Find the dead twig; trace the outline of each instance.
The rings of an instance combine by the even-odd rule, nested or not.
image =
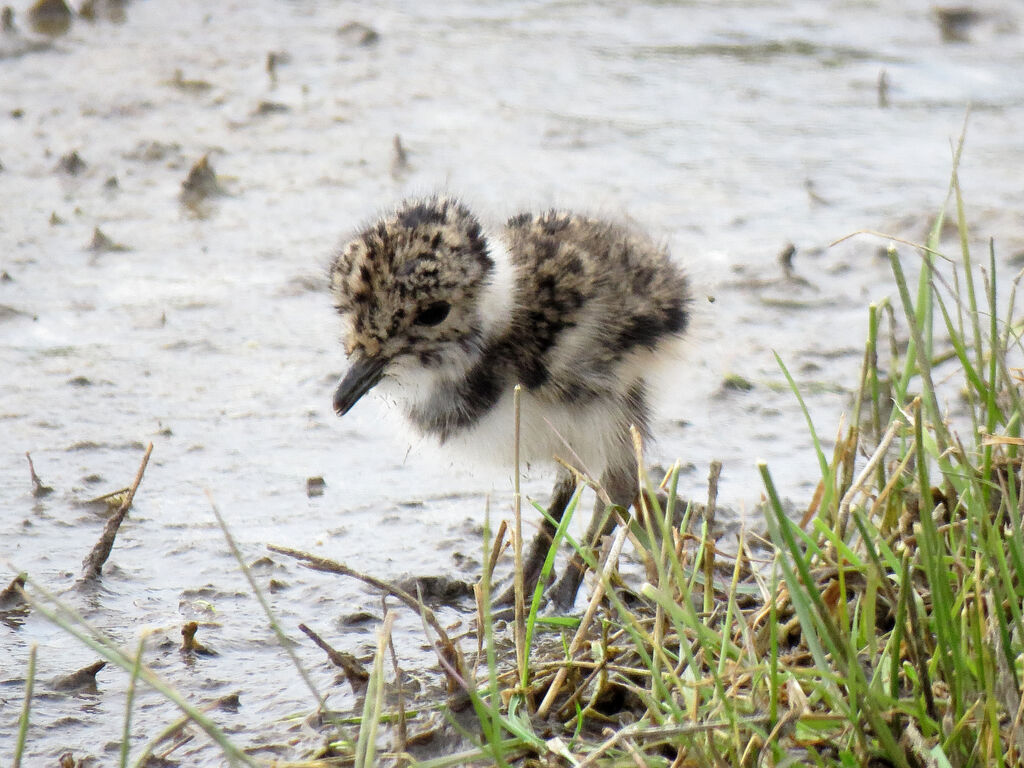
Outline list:
[[[338,651],[325,641],[320,635],[303,623],[299,623],[298,628],[320,648],[325,652],[330,662],[343,670],[345,676],[354,692],[358,693],[365,690],[369,674],[359,663],[357,659],[350,653]]]
[[[713,460],[710,465],[708,483],[708,500],[704,515],[706,536],[703,560],[704,588],[704,607],[706,612],[711,610],[714,603],[714,579],[715,557],[717,549],[716,545],[712,538],[712,532],[715,522],[719,478],[722,470],[722,463],[717,460]]]
[[[401,588],[372,576],[357,571],[341,563],[296,549],[275,545],[266,545],[269,551],[296,559],[304,566],[313,570],[351,577],[393,596],[422,616],[425,621],[438,635],[440,648],[435,648],[442,665],[450,679],[449,683],[455,682],[460,688],[465,686],[460,672],[451,666],[451,659],[459,658],[454,644],[432,610],[420,600]]]
[[[118,530],[133,502],[134,496],[140,484],[153,448],[153,444],[149,442],[141,463],[133,482],[125,498],[116,512],[108,519],[100,538],[87,557],[83,562],[84,572],[83,577],[88,580],[100,577],[102,567],[110,555]]]
[[[407,750],[408,736],[402,679],[402,673],[393,641],[393,634],[389,631],[387,635],[387,643],[395,676],[395,688],[397,703],[398,717],[397,752],[404,756]],[[386,617],[390,612],[387,603],[387,595],[381,595],[382,608]],[[399,766],[404,765],[406,760],[399,757]]]
[[[194,739],[195,735],[184,730],[192,722],[196,722],[187,714],[173,722],[157,735],[145,746],[137,764],[144,765],[149,763],[151,758],[156,758],[157,764],[166,764],[167,759],[173,752]],[[203,712],[207,712],[219,709],[233,710],[238,708],[238,693],[233,693],[205,704],[197,708]],[[159,754],[155,753],[156,748],[171,739],[175,740]]]
[[[868,486],[868,482],[878,465],[886,456],[890,446],[897,433],[905,425],[898,419],[894,419],[871,456],[857,477],[842,498],[839,505],[836,531],[839,540],[844,540],[849,522],[851,505],[858,494],[862,494],[866,497],[870,496],[871,490]],[[835,556],[835,547],[833,543],[830,547],[830,553]]]
[[[29,464],[31,481],[33,486],[32,495],[37,498],[45,496],[53,492],[53,488],[48,486],[43,485],[34,468],[34,465],[30,454],[27,450],[25,454]]]

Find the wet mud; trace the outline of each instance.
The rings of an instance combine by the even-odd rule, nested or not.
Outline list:
[[[210,510],[215,502],[314,683],[336,711],[359,714],[359,693],[299,623],[358,666],[370,663],[384,610],[379,592],[360,582],[309,570],[266,545],[305,550],[394,583],[438,587],[437,621],[455,638],[475,620],[462,586],[480,577],[484,510],[496,521],[511,514],[512,470],[453,465],[401,431],[389,403],[369,400],[338,422],[330,398],[344,363],[325,282],[332,249],[352,230],[406,194],[448,189],[495,223],[523,208],[569,207],[632,220],[665,242],[692,275],[700,299],[686,356],[664,371],[651,463],[683,462],[682,494],[704,500],[709,464],[720,459],[719,516],[753,510],[762,492],[754,461],[765,458],[781,490],[798,506],[812,496],[818,467],[802,414],[774,358],[776,351],[800,386],[827,450],[856,389],[870,303],[893,293],[883,237],[865,235],[829,244],[862,229],[922,242],[946,194],[955,142],[971,109],[960,176],[975,252],[985,256],[994,237],[998,276],[1006,283],[1024,261],[1024,131],[1024,17],[1013,3],[993,3],[964,17],[918,5],[889,7],[857,2],[614,4],[451,3],[438,12],[415,3],[324,3],[169,4],[99,1],[83,4],[14,2],[0,30],[0,547],[1,585],[24,573],[128,649],[144,635],[146,664],[211,713],[236,742],[265,756],[298,757],[317,747],[323,733],[303,720],[316,703],[273,635]],[[65,753],[110,764],[117,756],[129,676],[26,606],[12,587],[0,596],[0,745],[14,742],[30,646],[37,645],[37,689],[25,763],[53,763]],[[399,610],[393,637],[408,696],[445,693],[418,615]],[[81,563],[122,500],[149,442],[153,455],[99,579],[81,581]],[[164,697],[140,686],[132,722],[133,754],[181,714]],[[182,765],[220,765],[219,749],[187,728],[155,752]],[[534,466],[524,482],[527,495],[545,501],[550,474]],[[447,736],[425,726],[422,754],[454,748]],[[47,686],[93,668],[91,686]],[[948,231],[943,248],[957,255],[956,233]],[[908,270],[917,256],[900,245]]]

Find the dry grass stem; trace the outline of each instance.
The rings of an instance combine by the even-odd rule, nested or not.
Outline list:
[[[99,578],[103,566],[111,553],[118,530],[132,505],[135,494],[140,484],[153,449],[153,444],[149,442],[138,470],[125,498],[118,509],[107,521],[100,538],[89,554],[83,562],[83,578],[87,580]]]
[[[436,649],[443,666],[458,683],[461,688],[463,684],[461,676],[450,664],[449,660],[456,657],[454,644],[432,610],[419,599],[401,588],[380,579],[358,571],[338,562],[296,549],[275,545],[266,545],[269,551],[298,560],[303,566],[312,570],[346,576],[354,578],[396,598],[421,616],[439,637],[440,648]]]

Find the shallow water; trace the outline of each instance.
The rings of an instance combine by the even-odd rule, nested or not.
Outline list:
[[[496,223],[522,207],[569,206],[632,219],[665,241],[695,277],[700,307],[687,360],[668,374],[651,461],[684,461],[683,491],[701,499],[709,461],[724,461],[720,501],[742,512],[762,493],[754,462],[764,457],[785,494],[799,503],[813,492],[816,464],[805,425],[772,355],[776,349],[800,383],[823,438],[831,438],[856,386],[869,302],[893,293],[880,238],[861,236],[829,249],[830,241],[867,228],[921,241],[946,192],[953,144],[973,103],[960,177],[979,254],[992,236],[1006,275],[1024,249],[1023,17],[1014,3],[990,3],[963,43],[943,43],[934,13],[922,2],[884,8],[873,2],[453,3],[429,14],[416,3],[384,2],[371,13],[358,3],[253,2],[126,5],[123,21],[75,19],[66,35],[49,40],[29,33],[25,2],[14,3],[19,32],[0,37],[0,271],[0,476],[0,582],[23,570],[128,647],[146,630],[151,666],[199,703],[240,690],[240,708],[214,714],[240,744],[280,745],[273,754],[296,755],[311,740],[286,716],[311,710],[312,698],[277,646],[210,512],[210,492],[263,585],[279,580],[272,602],[289,634],[303,620],[341,649],[369,658],[377,622],[345,622],[362,611],[381,614],[379,598],[350,581],[310,573],[264,551],[269,542],[314,551],[383,578],[448,573],[475,578],[486,499],[495,520],[510,513],[511,471],[469,472],[393,435],[395,416],[370,399],[339,422],[330,410],[332,388],[344,365],[323,277],[332,250],[347,232],[406,193],[448,188]],[[51,760],[66,748],[109,764],[117,753],[127,675],[110,667],[98,673],[98,691],[71,695],[50,691],[46,681],[95,661],[96,655],[34,612],[0,626],[0,755],[13,742],[29,645],[39,644],[39,681],[26,761]],[[148,441],[154,455],[99,587],[75,587],[81,562],[103,527],[103,515],[83,501],[129,484]],[[206,153],[227,193],[192,209],[180,201],[181,181]],[[296,651],[335,708],[355,703],[316,648],[302,641]],[[145,691],[133,723],[134,744],[142,744],[177,716],[171,705]],[[395,646],[408,669],[432,664],[415,617],[401,616]],[[206,622],[198,638],[220,654],[188,661],[177,650],[179,628],[188,618]],[[201,737],[171,755],[191,765],[219,765],[219,753]],[[33,498],[25,450],[53,494]],[[360,20],[380,33],[371,46],[340,26]],[[57,169],[59,160],[76,150],[86,166],[75,176]],[[548,477],[540,470],[526,481],[527,493],[546,499]],[[411,167],[392,168],[393,135],[400,134]],[[90,250],[96,227],[124,250]],[[792,242],[795,275],[787,277],[776,258]],[[754,384],[746,393],[722,388],[731,373]],[[308,498],[306,479],[323,475],[325,493]],[[879,107],[879,76],[885,71],[889,107]],[[265,69],[269,52],[280,54],[274,82]]]

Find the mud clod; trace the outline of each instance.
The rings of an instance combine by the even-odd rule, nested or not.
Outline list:
[[[176,143],[167,143],[151,140],[147,141],[145,140],[138,143],[135,148],[124,154],[125,159],[140,161],[150,163],[163,161],[180,153],[181,149],[180,145]]]
[[[67,32],[72,22],[73,16],[72,10],[64,0],[37,0],[28,11],[30,25],[35,32],[52,36],[58,36]]]
[[[348,44],[358,46],[365,47],[374,45],[380,41],[380,34],[373,28],[361,22],[353,21],[345,24],[338,28],[337,33],[338,37]]]
[[[50,683],[53,690],[66,692],[82,690],[95,690],[97,685],[96,674],[107,665],[107,661],[99,661],[69,674],[55,677]]]
[[[291,107],[283,103],[264,100],[260,102],[254,112],[254,116],[263,116],[277,114],[287,113],[291,111]]]
[[[181,628],[181,634],[183,639],[181,649],[182,653],[193,655],[212,656],[218,655],[215,651],[202,644],[195,639],[199,626],[196,621],[189,621]]]
[[[26,575],[23,573],[15,577],[0,593],[0,611],[9,611],[25,605],[25,601],[21,592],[26,582]]]
[[[935,17],[939,28],[941,38],[944,43],[965,43],[970,41],[971,28],[982,19],[980,12],[969,6],[956,6],[934,8]]]
[[[94,253],[121,252],[130,250],[128,247],[115,241],[108,236],[98,227],[95,227],[91,241],[86,248]]]
[[[72,176],[77,176],[87,168],[87,164],[76,151],[71,151],[60,158],[56,168],[57,171]]]
[[[727,391],[748,392],[754,388],[754,384],[748,379],[738,374],[729,374],[722,380],[722,388]]]
[[[105,19],[115,23],[123,23],[126,19],[125,7],[129,0],[85,0],[79,7],[79,16],[91,22],[101,19]]]
[[[407,578],[399,581],[398,586],[411,594],[420,595],[425,602],[431,603],[450,604],[463,598],[472,597],[474,593],[472,585],[465,581],[440,574],[439,576],[424,576]]]
[[[212,84],[207,81],[200,79],[191,79],[185,78],[182,70],[176,69],[169,84],[182,92],[194,94],[202,94],[212,89]]]
[[[326,482],[322,476],[316,476],[307,478],[306,487],[307,496],[311,498],[322,496],[326,486]]]
[[[209,160],[209,155],[205,155],[192,166],[187,177],[182,183],[181,200],[187,204],[194,204],[209,198],[225,194],[225,190],[218,182],[216,173]]]

